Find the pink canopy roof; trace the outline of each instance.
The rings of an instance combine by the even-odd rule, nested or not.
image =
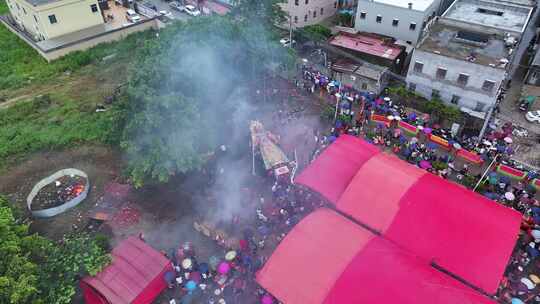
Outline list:
[[[86,302],[89,304],[100,304],[104,303],[113,304],[142,304],[151,303],[167,285],[164,278],[164,273],[172,269],[170,261],[162,254],[154,249],[144,242],[134,237],[130,237],[119,244],[112,252],[112,263],[94,277],[86,277],[81,282],[81,286],[83,290]]]
[[[495,293],[518,236],[521,218],[519,213],[487,199],[456,184],[447,181],[418,168],[410,165],[394,156],[382,153],[374,146],[360,139],[346,135],[340,137],[314,162],[298,177],[296,181],[322,194],[339,210],[349,215],[361,223],[380,232],[383,237],[416,254],[423,258],[431,261],[453,274],[489,293]],[[350,151],[364,151],[358,154]]]
[[[493,304],[494,302],[458,281],[429,266],[429,261],[422,259],[375,235],[334,212],[324,208],[316,211],[305,218],[285,237],[263,268],[257,274],[257,282],[285,304],[333,304],[352,303],[453,304],[458,303]]]

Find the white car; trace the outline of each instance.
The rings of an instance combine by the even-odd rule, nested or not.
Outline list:
[[[161,10],[160,9],[159,14],[162,16],[172,19],[173,17],[172,13],[166,10]]]
[[[134,23],[139,22],[141,19],[141,17],[133,10],[132,9],[128,9],[126,12],[126,17],[129,22]]]
[[[290,39],[288,38],[283,38],[279,40],[280,44],[284,47],[289,47],[291,43],[290,44]],[[292,44],[293,46],[297,43],[296,42],[295,40],[292,40]]]
[[[526,113],[525,117],[527,121],[532,122],[540,123],[540,110],[536,110],[538,111],[530,111]]]
[[[201,15],[201,13],[195,6],[191,5],[186,5],[184,8],[184,10],[187,14],[195,17]]]

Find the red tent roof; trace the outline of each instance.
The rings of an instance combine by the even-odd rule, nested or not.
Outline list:
[[[489,293],[495,293],[515,244],[519,232],[521,217],[519,213],[487,199],[458,185],[445,180],[400,160],[396,157],[378,151],[373,152],[374,146],[360,139],[346,135],[340,137],[314,162],[295,180],[320,193],[331,201],[337,209],[351,216],[359,222],[381,232],[382,236],[403,248],[433,262],[453,274]],[[347,153],[347,157],[339,156],[354,149],[368,151],[360,154]],[[353,168],[357,171],[353,174],[349,173]],[[343,170],[349,170],[347,174],[343,174]]]
[[[329,44],[341,47],[358,52],[392,60],[394,60],[403,52],[403,48],[393,43],[387,43],[388,38],[382,37],[372,34],[352,34],[345,32],[341,32],[330,39]]]
[[[144,242],[134,237],[130,237],[119,244],[112,252],[112,263],[94,277],[87,277],[82,280],[81,285],[85,294],[86,303],[107,303],[111,304],[146,303],[151,303],[154,298],[166,287],[166,283],[163,277],[165,272],[171,269],[171,263],[167,258]]]
[[[316,211],[305,218],[285,237],[263,268],[257,274],[257,282],[285,304],[331,304],[354,303],[446,304],[482,304],[495,303],[467,286],[429,266],[429,261],[421,259],[386,240],[373,234],[334,212],[324,208]]]

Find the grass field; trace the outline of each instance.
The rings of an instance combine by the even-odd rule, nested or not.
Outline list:
[[[14,163],[30,153],[38,151],[59,149],[87,143],[101,143],[114,144],[119,137],[122,112],[120,105],[109,106],[107,112],[95,113],[96,105],[103,102],[105,97],[111,94],[116,87],[127,80],[128,67],[133,65],[134,50],[146,41],[155,37],[152,32],[136,33],[119,42],[99,45],[87,51],[74,53],[49,64],[30,47],[0,24],[0,169]],[[8,11],[4,0],[0,0],[0,14],[4,14]],[[104,57],[112,54],[116,56],[104,61]]]
[[[48,63],[33,49],[2,25],[0,25],[0,103],[2,98],[1,90],[18,88],[32,84],[41,83],[49,81],[58,74],[68,71],[72,72],[76,71],[82,67],[89,65],[108,55],[115,53],[120,57],[125,57],[130,55],[139,42],[141,42],[151,34],[149,33],[140,33],[132,35],[121,41],[114,43],[102,44],[87,51],[81,52],[76,52],[58,60]],[[8,11],[5,0],[0,0],[0,14],[6,14]]]

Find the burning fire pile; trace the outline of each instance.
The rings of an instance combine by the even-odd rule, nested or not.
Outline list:
[[[63,204],[79,196],[85,189],[85,178],[77,175],[66,175],[59,178],[53,183],[51,183],[39,190],[33,201],[33,209],[38,210],[52,208]]]

